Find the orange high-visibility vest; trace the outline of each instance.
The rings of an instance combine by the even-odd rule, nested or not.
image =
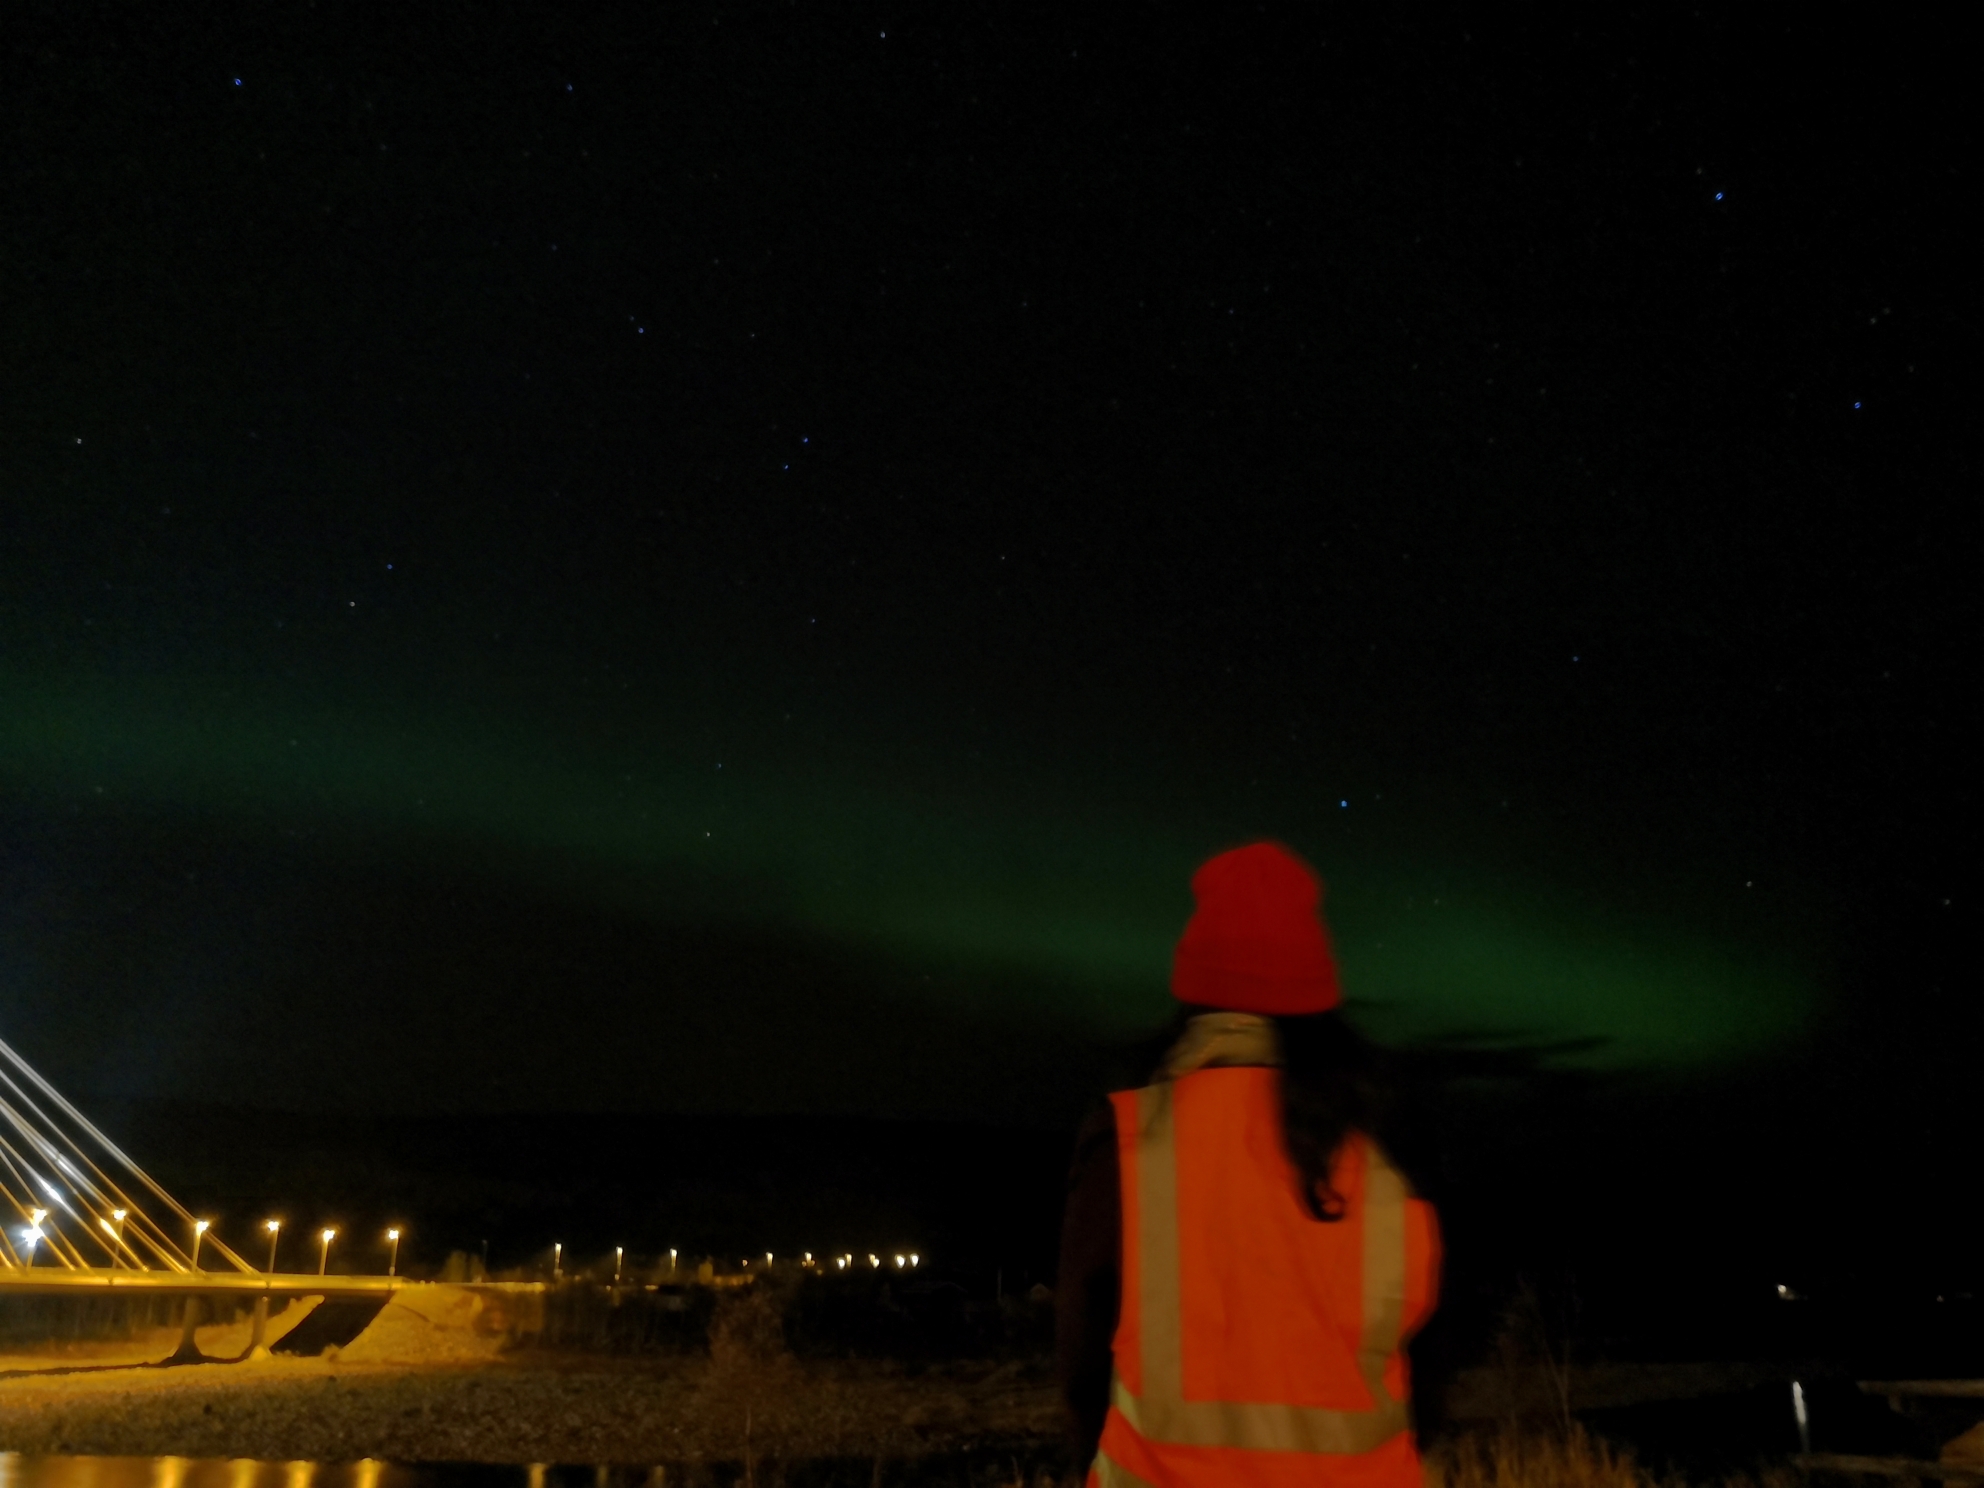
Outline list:
[[[1431,1206],[1415,1197],[1376,1143],[1359,1133],[1346,1141],[1331,1182],[1346,1208],[1337,1222],[1317,1221],[1299,1199],[1299,1177],[1283,1146],[1277,1070],[1260,1067],[1203,1068],[1171,1082],[1113,1095],[1122,1187],[1122,1288],[1110,1406],[1088,1488],[1317,1488],[1418,1488],[1423,1474],[1411,1431],[1405,1342],[1433,1310],[1439,1261],[1437,1225]]]

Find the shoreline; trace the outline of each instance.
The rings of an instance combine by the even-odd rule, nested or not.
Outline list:
[[[635,1359],[509,1354],[495,1359],[406,1364],[281,1357],[236,1364],[93,1368],[17,1374],[0,1382],[0,1449],[31,1455],[504,1464],[709,1462],[758,1458],[869,1457],[899,1459],[993,1448],[1049,1454],[1061,1443],[1061,1407],[1044,1363],[966,1363],[919,1369],[891,1363],[776,1360],[718,1364],[706,1359]]]

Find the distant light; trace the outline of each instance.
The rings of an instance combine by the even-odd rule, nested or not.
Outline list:
[[[127,1211],[123,1209],[117,1209],[112,1211],[112,1218],[120,1223],[125,1220],[127,1216]]]
[[[237,87],[242,86],[243,79],[237,76],[232,79],[233,85]]]
[[[203,1219],[195,1222],[194,1229],[197,1234],[204,1234],[211,1226],[211,1222]]]
[[[868,1257],[872,1268],[879,1268],[881,1264],[880,1258],[871,1253]]]
[[[336,1230],[332,1228],[325,1228],[320,1233],[321,1240],[327,1243],[335,1236]]]
[[[48,1210],[40,1208],[34,1208],[30,1210],[31,1225],[38,1227],[47,1218]]]
[[[844,1257],[836,1257],[835,1262],[837,1269],[844,1269],[847,1263]]]
[[[920,1263],[920,1258],[917,1254],[912,1253],[909,1258],[911,1267],[917,1267]]]
[[[906,1256],[899,1254],[895,1256],[895,1263],[898,1269],[903,1268],[906,1264]]]
[[[278,1232],[281,1227],[281,1221],[276,1219],[272,1219],[265,1222],[265,1228],[268,1232],[273,1233]]]
[[[396,1228],[392,1228],[387,1230],[386,1234],[389,1241],[397,1241],[400,1237],[400,1231]]]
[[[804,1264],[811,1264],[813,1260],[812,1252],[804,1252],[802,1259]]]
[[[1724,193],[1720,191],[1715,193],[1715,201],[1721,201],[1724,199]]]
[[[24,1240],[32,1247],[45,1237],[43,1233],[38,1227],[30,1227],[21,1232]]]

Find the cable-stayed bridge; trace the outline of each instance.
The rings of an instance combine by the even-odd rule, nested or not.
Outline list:
[[[0,1220],[0,1295],[155,1297],[182,1301],[181,1359],[201,1358],[194,1342],[195,1325],[221,1308],[252,1303],[253,1323],[246,1357],[262,1353],[271,1307],[304,1298],[383,1305],[403,1282],[397,1277],[324,1275],[333,1231],[321,1231],[317,1273],[275,1272],[276,1245],[269,1244],[270,1265],[258,1269],[162,1187],[9,1045],[0,1039]],[[280,1222],[270,1221],[266,1232],[273,1243]]]

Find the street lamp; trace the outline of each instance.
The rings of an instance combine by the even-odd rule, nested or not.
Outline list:
[[[268,1274],[274,1274],[278,1241],[282,1223],[280,1219],[271,1219],[265,1222],[265,1229],[269,1235],[269,1258],[266,1270]]]
[[[554,1242],[553,1249],[553,1281],[562,1280],[562,1242]]]
[[[386,1235],[391,1247],[388,1274],[390,1278],[396,1275],[397,1257],[401,1232],[398,1228],[389,1228]]]
[[[678,1251],[672,1248],[669,1250],[670,1266],[670,1272],[672,1276],[677,1271],[677,1261]]]
[[[205,1219],[194,1221],[191,1259],[191,1269],[197,1272],[200,1246],[204,1235],[210,1227],[210,1222]]]
[[[623,1247],[615,1246],[615,1262],[614,1281],[615,1287],[619,1285],[622,1277]]]
[[[328,1248],[337,1231],[333,1228],[326,1227],[320,1231],[321,1245],[319,1275],[325,1275],[327,1270]]]

